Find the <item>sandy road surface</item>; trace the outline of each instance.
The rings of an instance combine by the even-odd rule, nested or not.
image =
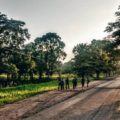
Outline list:
[[[82,93],[78,94],[71,98],[53,106],[37,113],[32,116],[25,118],[20,118],[23,120],[120,120],[120,78],[117,78],[117,79],[103,83],[89,90]]]
[[[84,92],[80,93],[80,87],[78,90],[72,91],[74,90],[66,91],[52,91],[42,94],[17,102],[13,104],[9,104],[4,106],[0,109],[0,120],[60,120],[94,120],[92,119],[99,120],[115,120],[120,119],[120,78],[115,79],[117,80],[104,82],[100,81],[97,81],[91,82],[91,88],[88,90]]]

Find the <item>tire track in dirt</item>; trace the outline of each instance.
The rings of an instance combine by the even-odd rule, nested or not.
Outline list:
[[[79,103],[78,102],[83,100],[83,102],[85,98],[86,99],[88,100],[90,96],[94,96],[95,92],[96,92],[97,95],[96,88],[95,90],[94,88],[90,90],[85,92],[86,93],[79,94],[72,98],[61,103],[51,107],[42,111],[37,114],[32,116],[33,117],[29,117],[25,119],[22,120],[34,120],[32,119],[37,120],[47,120],[51,118],[51,119],[55,120],[59,119],[63,119],[64,118],[63,116],[67,114],[66,112],[65,114],[66,110],[70,116],[71,115],[74,115],[71,113],[69,114],[69,112],[73,110],[72,106],[73,107],[75,103]],[[104,83],[104,86],[105,85],[109,84],[107,85],[111,84],[112,81],[109,81],[109,83]],[[101,90],[99,89],[101,88],[97,88],[97,91]],[[102,87],[103,85],[99,85]],[[81,102],[82,104],[84,103],[82,102]],[[70,108],[71,106],[71,110]]]

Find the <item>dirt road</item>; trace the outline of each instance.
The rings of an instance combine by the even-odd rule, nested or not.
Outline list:
[[[91,84],[92,88],[86,91],[82,92],[78,90],[74,91],[68,91],[64,92],[60,91],[52,91],[48,93],[43,94],[15,103],[11,105],[7,105],[2,108],[0,108],[0,120],[50,120],[120,120],[120,77],[116,79],[111,81],[103,82],[101,83],[100,81],[94,82]],[[96,85],[99,84],[101,85]]]

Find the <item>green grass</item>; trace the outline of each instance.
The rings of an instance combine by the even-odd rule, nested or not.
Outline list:
[[[21,100],[26,98],[37,94],[40,93],[51,90],[53,90],[57,89],[57,81],[52,81],[48,82],[39,84],[35,84],[23,85],[15,87],[4,88],[0,89],[0,105],[3,105],[7,103],[11,103],[16,101]]]
[[[53,81],[37,84],[32,84],[22,85],[14,87],[2,88],[0,90],[0,105],[3,105],[9,103],[13,103],[13,102],[21,100],[29,97],[43,92],[52,90],[56,90],[58,87],[58,83],[57,83],[58,81],[56,80],[53,80]],[[72,82],[70,79],[70,86],[72,86]],[[79,85],[80,81],[80,79],[78,82]]]
[[[0,91],[0,106],[8,103],[13,103],[13,102],[21,100],[37,94],[42,93],[46,91],[55,90],[58,88],[58,81],[56,80],[51,80],[53,81],[37,84],[30,84],[22,85],[14,87],[1,88]],[[74,76],[72,75],[62,75],[63,78],[67,78],[65,77],[69,76],[70,80],[70,85],[72,88],[72,79]],[[80,85],[80,80],[78,80],[78,85]],[[55,74],[53,77],[54,78],[56,78]],[[3,77],[5,76],[4,74]],[[102,75],[101,77],[103,77]]]
[[[71,78],[75,76],[74,74],[62,74],[63,79],[64,78],[68,77]],[[0,74],[0,79],[7,79],[7,75],[5,74]],[[54,74],[50,77],[53,79],[55,79],[59,77],[58,74]],[[40,77],[36,74],[34,74],[34,78],[37,79]],[[26,79],[29,79],[31,77],[27,76],[26,75]],[[47,77],[44,73],[43,78]],[[24,79],[24,76],[21,77]]]
[[[5,74],[0,74],[0,79],[6,79],[7,77],[7,75]]]

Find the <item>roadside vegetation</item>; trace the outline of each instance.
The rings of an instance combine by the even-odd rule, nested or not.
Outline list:
[[[55,79],[48,82],[44,82],[35,84],[30,84],[20,85],[12,87],[10,87],[0,88],[0,106],[1,106],[8,103],[12,103],[16,101],[22,100],[31,96],[32,96],[43,93],[49,91],[53,90],[57,90],[58,88],[58,81],[54,78],[59,77],[55,75],[54,77],[53,75],[53,79]],[[69,75],[70,85],[71,90],[73,87],[72,81],[74,77],[74,75]],[[105,79],[103,74],[101,74],[99,79],[103,80]],[[81,86],[80,78],[78,78],[78,86]],[[66,73],[65,75],[61,76],[65,79],[68,75]],[[94,78],[90,78],[91,81],[94,81],[95,77]],[[5,75],[4,76],[5,78]]]
[[[16,101],[21,100],[26,98],[37,94],[40,93],[51,90],[53,90],[57,89],[57,81],[52,81],[48,82],[39,84],[34,84],[22,85],[14,87],[12,87],[4,88],[0,89],[0,105],[3,105],[7,103],[11,103]]]
[[[67,55],[64,49],[65,48],[65,44],[60,36],[56,33],[52,33],[50,32],[38,37],[32,42],[28,42],[30,38],[30,34],[28,30],[25,26],[25,22],[8,18],[7,15],[0,13],[0,105],[17,101],[42,92],[57,89],[57,83],[58,77],[64,79],[68,77],[71,81],[75,76],[81,79],[85,81],[88,79],[100,79],[102,74],[102,78],[113,76],[119,73],[120,67],[120,51],[119,47],[120,43],[120,6],[118,10],[115,14],[117,19],[113,22],[107,24],[109,25],[105,28],[105,32],[108,32],[110,35],[101,40],[95,40],[97,39],[92,40],[89,44],[85,43],[81,43],[74,46],[73,51],[73,58],[69,61],[63,64],[63,62]]]
[[[11,87],[1,88],[0,91],[0,105],[3,105],[7,103],[10,103],[24,99],[37,94],[53,90],[57,90],[58,88],[58,81],[56,80],[52,80],[48,82],[45,82],[37,84],[28,84],[22,85]],[[72,80],[73,78],[71,74],[70,79],[70,87],[72,87]],[[80,85],[80,80],[78,80],[78,84]],[[67,75],[62,76],[65,78],[66,76]]]

